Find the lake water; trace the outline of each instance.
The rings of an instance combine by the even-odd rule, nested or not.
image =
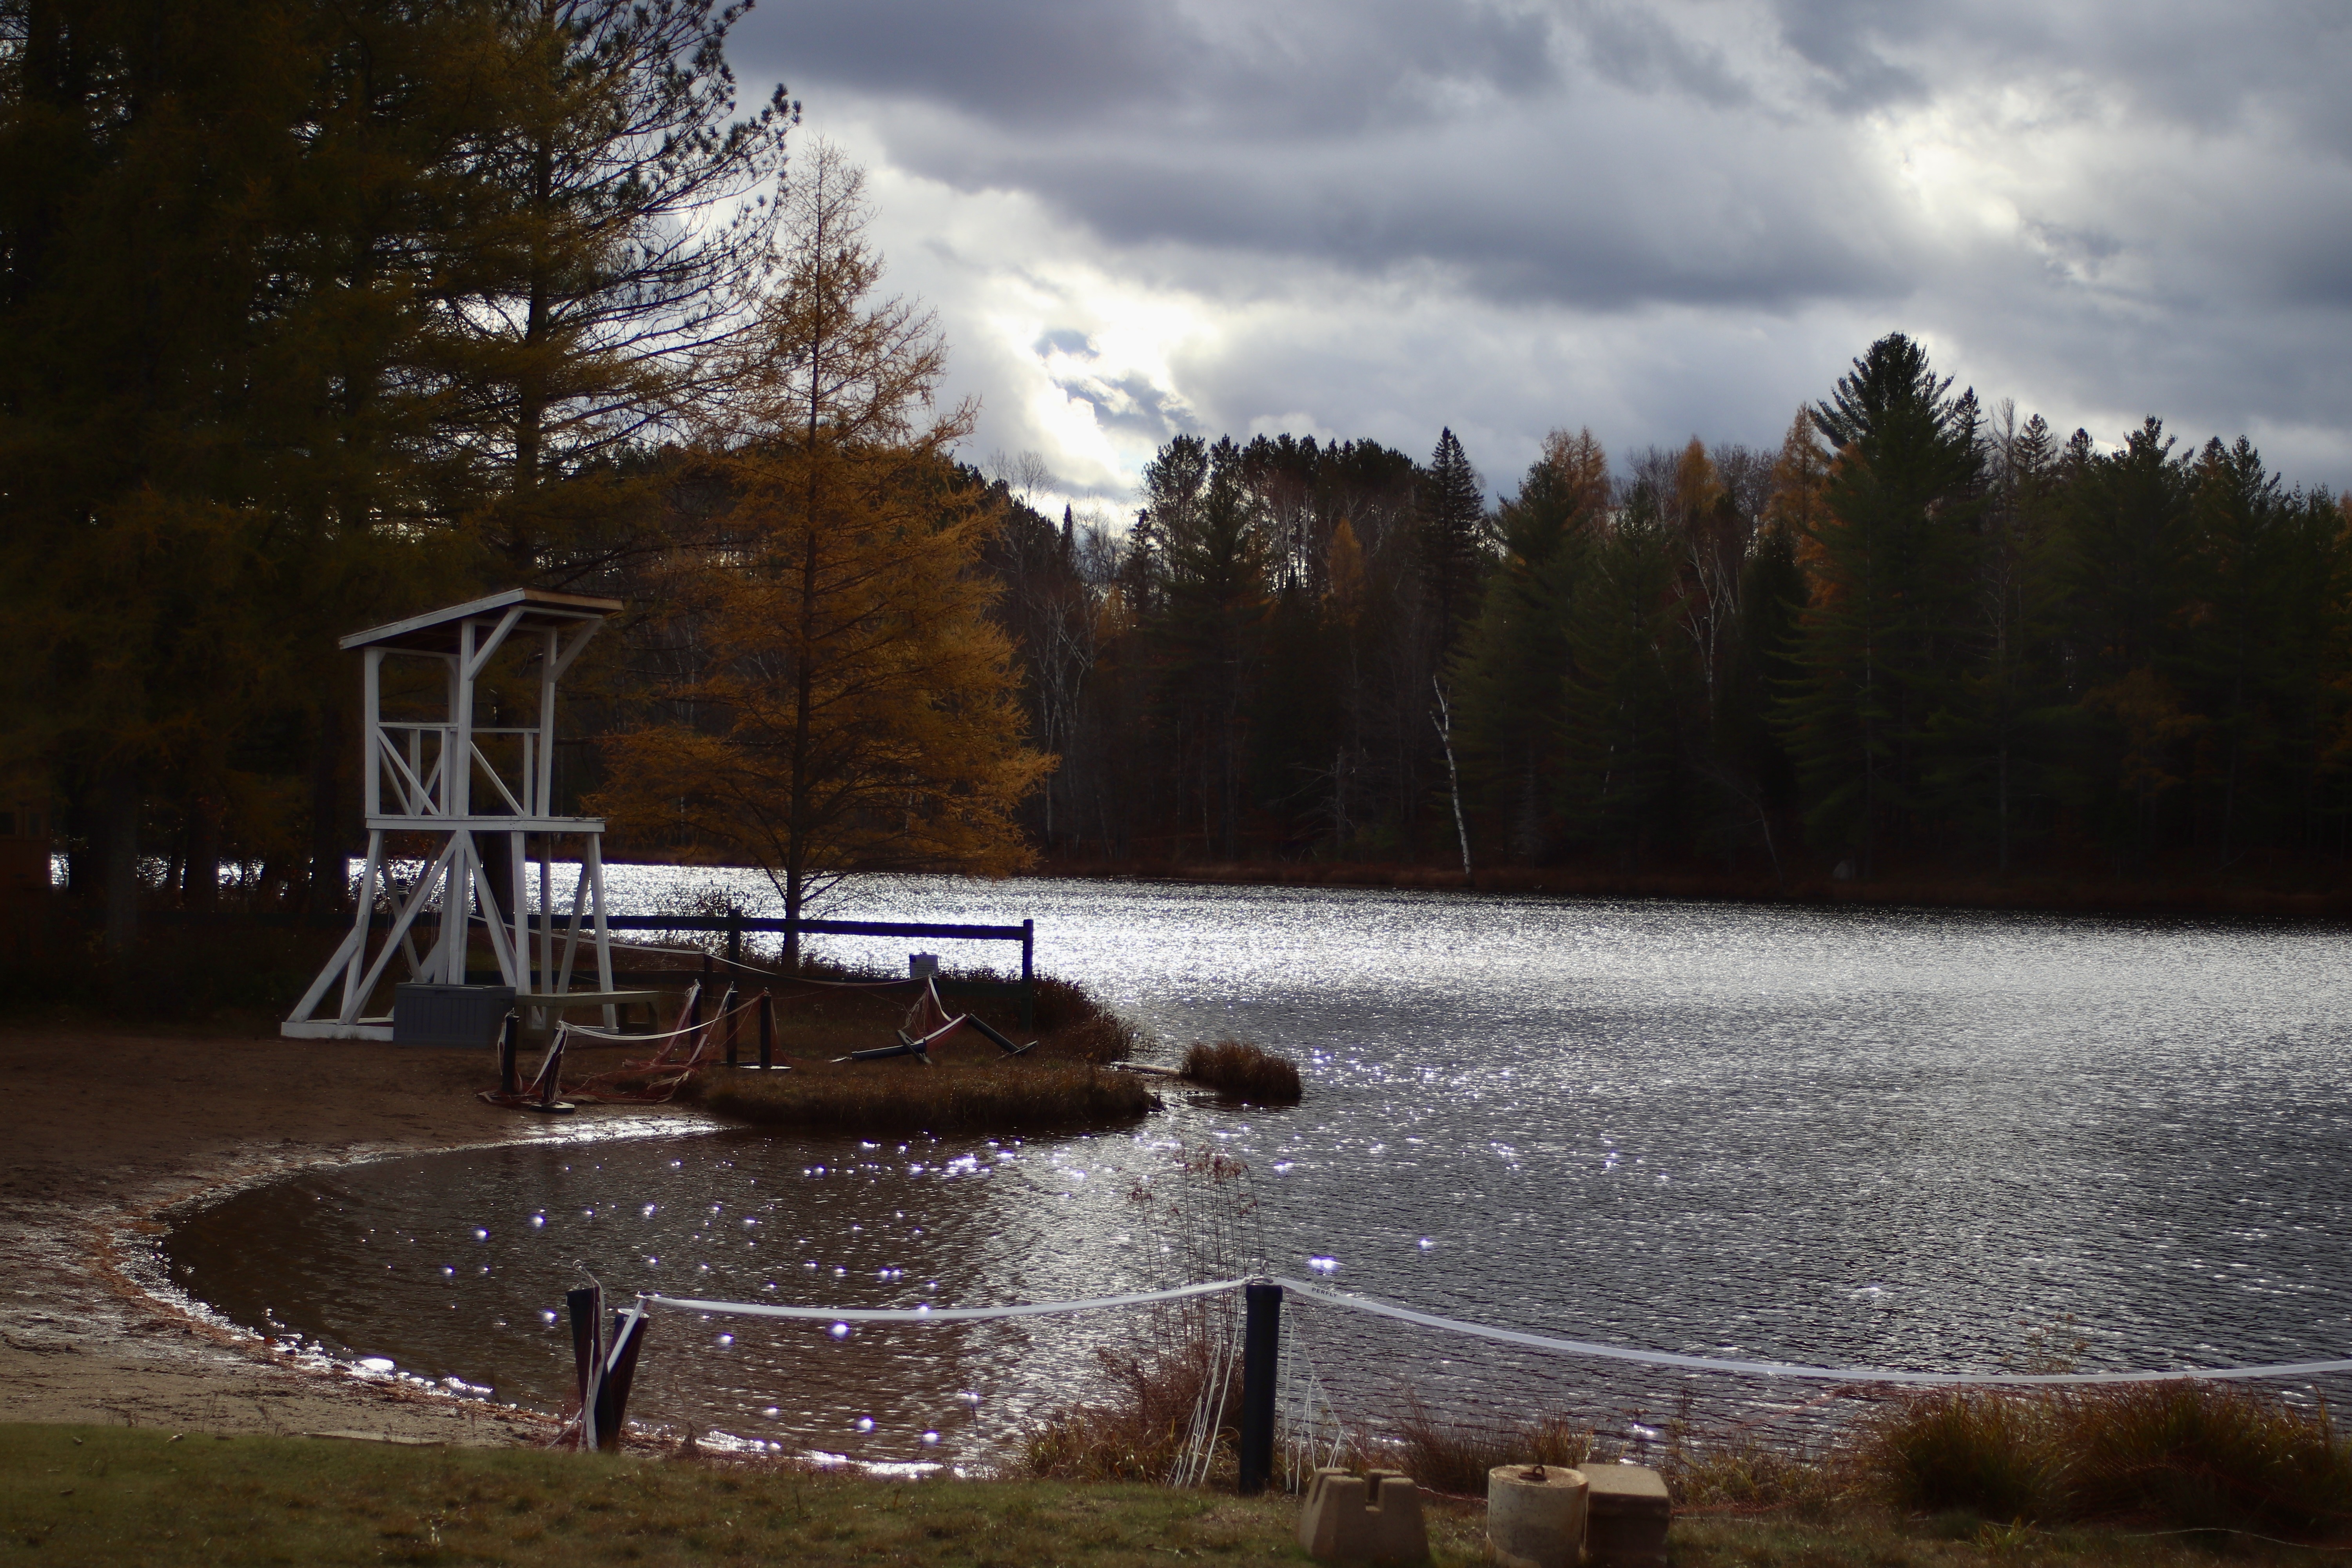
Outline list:
[[[1040,971],[1078,980],[1153,1033],[1163,1061],[1193,1038],[1254,1038],[1302,1062],[1307,1099],[1291,1110],[1242,1110],[1181,1099],[1130,1131],[1055,1140],[860,1142],[734,1132],[385,1161],[249,1191],[186,1219],[166,1242],[174,1279],[236,1321],[551,1408],[569,1382],[568,1337],[547,1315],[585,1268],[613,1290],[835,1305],[980,1304],[1133,1289],[1168,1279],[1167,1233],[1134,1193],[1168,1190],[1178,1145],[1215,1145],[1249,1163],[1269,1267],[1454,1317],[1654,1349],[1840,1364],[1991,1372],[2055,1350],[2087,1370],[2337,1357],[2352,1348],[2347,932],[2310,926],[1934,911],[1855,911],[1405,891],[904,878],[865,882],[826,913],[838,917],[1036,923]],[[827,1327],[658,1317],[633,1415],[876,1460],[984,1458],[1046,1407],[1101,1389],[1095,1349],[1123,1342],[1114,1319],[830,1332]],[[1649,1380],[1318,1310],[1294,1313],[1342,1405],[1365,1415],[1409,1395],[1465,1417],[1513,1419],[1566,1404],[1606,1421],[1649,1420],[1686,1391],[1731,1416],[1807,1398],[1723,1379]],[[677,908],[714,873],[614,869],[615,909]],[[826,940],[832,953],[901,969],[907,942]],[[1009,948],[929,942],[955,967],[1008,963]],[[747,876],[722,889],[756,914],[773,898]]]

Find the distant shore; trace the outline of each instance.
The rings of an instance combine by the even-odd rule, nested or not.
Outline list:
[[[2332,890],[2214,885],[2161,879],[2080,881],[2045,876],[1992,879],[1885,878],[1866,883],[1812,875],[1787,879],[1681,873],[1618,873],[1562,867],[1507,867],[1475,869],[1468,877],[1448,867],[1339,862],[1045,862],[1025,875],[1038,878],[1164,881],[1224,885],[1458,889],[1588,898],[1656,899],[1838,907],[1916,907],[2095,914],[2209,916],[2335,921],[2352,920],[2352,886]]]

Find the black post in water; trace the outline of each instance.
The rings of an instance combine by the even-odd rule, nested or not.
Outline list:
[[[774,1031],[773,1001],[772,993],[763,991],[761,996],[758,1012],[759,1043],[759,1065],[762,1071],[772,1070]]]
[[[1274,1284],[1253,1282],[1244,1286],[1245,1315],[1238,1470],[1239,1491],[1250,1496],[1265,1489],[1272,1467],[1282,1287]]]
[[[520,1021],[518,1012],[510,1011],[506,1016],[501,1029],[499,1045],[499,1062],[501,1095],[519,1098],[521,1092],[518,1063]]]
[[[1034,1028],[1034,919],[1024,919],[1022,929],[1022,973],[1024,991],[1022,1026],[1025,1029]]]

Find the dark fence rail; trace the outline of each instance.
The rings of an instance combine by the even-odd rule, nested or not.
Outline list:
[[[604,924],[608,932],[695,931],[724,933],[728,938],[726,957],[730,965],[742,966],[741,941],[746,932],[974,941],[1019,942],[1023,954],[1019,982],[940,981],[941,994],[980,996],[1017,994],[1022,999],[1024,1026],[1034,1017],[1034,919],[1013,925],[875,921],[845,921],[748,916],[732,908],[724,915],[606,915]],[[142,910],[141,919],[161,925],[240,924],[264,928],[348,929],[349,917],[318,916],[285,911],[232,911]],[[422,910],[411,923],[413,930],[434,930],[440,924],[438,913]],[[632,979],[657,977],[656,983],[676,979],[677,972],[629,972]],[[390,913],[379,913],[371,922],[373,929],[387,929],[394,922]],[[560,917],[560,929],[568,930],[569,917]],[[615,984],[627,984],[616,970]],[[589,922],[583,921],[582,934],[587,935]]]

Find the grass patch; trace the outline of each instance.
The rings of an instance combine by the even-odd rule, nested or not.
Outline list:
[[[1182,1076],[1237,1099],[1262,1104],[1297,1104],[1303,1097],[1302,1082],[1297,1065],[1250,1042],[1228,1039],[1213,1043],[1196,1042],[1187,1048],[1181,1068]]]
[[[171,1436],[153,1428],[0,1425],[0,1563],[140,1563],[172,1568],[235,1564],[505,1563],[528,1568],[608,1564],[937,1564],[943,1568],[1022,1568],[1043,1563],[1129,1568],[1197,1559],[1240,1568],[1305,1561],[1295,1542],[1297,1500],[1277,1493],[1254,1499],[1150,1486],[1040,1481],[878,1481],[850,1474],[630,1455],[583,1455],[524,1449],[419,1448],[295,1438]],[[2242,1535],[2144,1536],[2112,1530],[2035,1527],[1948,1513],[1907,1518],[1874,1504],[1851,1504],[1827,1518],[1678,1516],[1669,1540],[1675,1568],[1978,1568],[2080,1563],[2084,1568],[2211,1568],[2218,1563],[2318,1568],[2342,1558]],[[1486,1563],[1483,1507],[1433,1501],[1426,1510],[1435,1568]]]
[[[1130,1568],[1201,1557],[1235,1565],[1297,1562],[1294,1504],[1282,1497],[1253,1500],[1154,1488],[960,1481],[881,1482],[853,1475],[537,1450],[425,1449],[320,1440],[170,1435],[155,1429],[0,1426],[0,1563],[142,1563],[162,1568],[236,1563],[361,1564],[776,1564],[924,1563],[1022,1568],[1048,1563]],[[1477,1562],[1466,1549],[1442,1561]]]
[[[1028,1131],[1108,1125],[1141,1117],[1157,1102],[1141,1079],[1081,1061],[1032,1061],[1026,1058],[924,1066],[906,1058],[863,1063],[794,1062],[788,1073],[732,1074],[722,1068],[698,1077],[687,1091],[715,1114],[757,1124],[887,1131]]]

